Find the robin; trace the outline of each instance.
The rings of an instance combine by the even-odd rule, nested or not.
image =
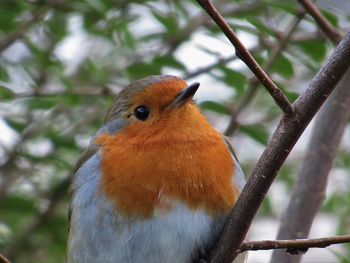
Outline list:
[[[200,84],[196,82],[188,86],[184,80],[174,76],[163,75],[147,77],[132,83],[120,92],[106,116],[105,124],[97,132],[88,148],[77,162],[71,187],[70,220],[70,228],[68,244],[68,263],[161,262],[194,262],[205,259],[206,253],[216,240],[230,211],[233,207],[244,184],[244,176],[229,142],[209,124],[192,99]],[[236,262],[242,262],[244,256]]]

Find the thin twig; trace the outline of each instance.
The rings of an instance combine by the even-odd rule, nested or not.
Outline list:
[[[70,181],[70,177],[67,176],[53,189],[48,198],[49,203],[45,210],[39,214],[28,224],[28,226],[10,246],[5,249],[5,255],[13,261],[18,254],[18,253],[26,243],[31,235],[36,231],[44,224],[48,221],[55,212],[55,210],[58,204],[66,194],[69,186]]]
[[[237,59],[238,58],[235,54],[225,58],[221,58],[216,61],[213,63],[203,67],[200,67],[192,71],[187,72],[183,75],[182,79],[188,79],[193,78],[204,73],[207,73],[221,65],[225,65]],[[308,42],[314,40],[319,40],[324,39],[324,36],[317,31],[315,32],[310,34],[310,33],[297,36],[291,35],[293,36],[289,39],[291,43],[295,43]],[[276,44],[271,41],[265,40],[263,46],[261,45],[252,48],[248,50],[251,54],[255,54],[260,52],[264,50],[264,48],[274,49],[276,48]],[[288,29],[286,34],[278,37],[280,43],[284,37],[285,39],[287,35],[289,31]]]
[[[0,263],[10,263],[10,262],[5,256],[0,253]]]
[[[250,241],[244,241],[238,251],[240,253],[244,251],[251,250],[262,250],[283,249],[287,249],[287,252],[291,254],[300,252],[304,252],[310,248],[324,248],[331,245],[345,243],[350,243],[350,235],[344,235],[342,236],[338,236],[321,238],[309,239],[303,239],[281,240],[272,240]]]
[[[302,20],[305,14],[304,11],[297,16],[295,18],[292,22],[290,26],[287,30],[287,32],[278,42],[275,46],[275,48],[272,48],[272,52],[268,59],[264,65],[263,68],[266,72],[270,71],[280,55],[287,46],[292,36],[296,30],[299,24]],[[247,91],[242,99],[232,114],[228,125],[225,132],[225,136],[232,136],[238,125],[237,121],[238,117],[241,113],[249,104],[255,96],[259,84],[256,79],[252,79],[249,83]]]
[[[347,126],[350,115],[350,71],[349,69],[337,86],[334,92],[323,106],[314,124],[310,140],[303,159],[301,163],[296,181],[289,201],[280,221],[280,227],[277,235],[277,239],[307,238],[309,234],[313,221],[326,195],[327,184],[332,166],[338,150],[344,131]],[[293,263],[300,262],[301,256],[290,256],[280,251],[274,251],[270,262],[279,263],[277,262]]]
[[[242,243],[255,216],[260,206],[279,170],[296,143],[312,119],[344,74],[350,65],[350,32],[348,32],[321,69],[310,83],[306,91],[294,102],[296,115],[291,118],[283,115],[278,126],[266,148],[252,172],[239,198],[226,223],[223,231],[214,246],[209,253],[209,262],[221,262],[219,263],[231,262],[237,255],[237,251]]]
[[[12,173],[13,169],[16,167],[16,163],[17,157],[23,146],[26,141],[31,138],[38,133],[45,127],[51,123],[50,121],[57,115],[61,113],[63,109],[61,106],[57,106],[48,112],[42,115],[41,118],[34,120],[29,120],[29,122],[23,131],[20,138],[13,147],[7,154],[7,158],[5,162],[0,166],[2,172],[4,176],[3,177],[0,186],[0,199],[4,198],[12,185],[22,174],[20,173]]]
[[[87,88],[83,89],[67,90],[55,90],[51,91],[47,90],[40,90],[36,89],[32,91],[26,92],[22,92],[14,93],[13,95],[15,100],[16,99],[26,98],[37,97],[46,97],[67,96],[107,96],[114,95],[114,92],[110,89],[107,87],[106,87],[98,89],[99,88],[93,88],[89,89]]]
[[[298,0],[299,2],[305,9],[314,19],[317,23],[321,29],[331,41],[335,44],[339,43],[342,37],[342,33],[341,35],[328,21],[322,14],[318,8],[309,0]]]
[[[23,21],[16,29],[5,36],[4,38],[0,39],[0,54],[7,48],[17,40],[23,37],[26,32],[33,26],[42,20],[45,16],[47,12],[48,8],[44,7],[39,9],[35,12],[32,13],[32,18],[28,21]]]
[[[283,93],[274,83],[259,65],[255,60],[236,35],[228,24],[217,10],[213,5],[210,0],[196,0],[206,11],[217,24],[221,29],[230,41],[235,47],[237,56],[246,64],[261,82],[272,96],[276,103],[287,116],[291,116],[294,112],[294,108],[287,98]]]
[[[237,59],[237,55],[233,55],[226,58],[221,58],[219,59],[215,62],[207,66],[199,68],[191,72],[187,72],[183,77],[183,79],[189,79],[210,71],[216,68],[221,65],[224,65]],[[256,53],[261,51],[262,49],[260,46],[259,47],[255,47],[251,49],[250,50],[251,53]]]
[[[193,16],[189,19],[185,26],[180,29],[172,36],[166,38],[164,42],[170,47],[168,54],[173,54],[184,41],[184,40],[188,39],[188,36],[192,35],[195,31],[204,26],[208,27],[212,27],[214,25],[208,19],[201,14]],[[260,10],[265,7],[261,1],[255,1],[255,2],[244,4],[243,2],[241,5],[232,7],[232,4],[224,8],[221,6],[218,7],[219,10],[222,10],[222,14],[226,16],[234,16],[239,15],[241,16],[255,11],[256,10]]]

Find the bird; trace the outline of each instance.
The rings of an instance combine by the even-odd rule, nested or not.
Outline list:
[[[199,262],[206,262],[209,250],[217,239],[245,183],[244,175],[232,147],[226,138],[211,125],[194,102],[193,98],[200,85],[197,81],[189,85],[181,78],[170,75],[153,75],[134,82],[122,89],[116,97],[106,115],[104,123],[92,138],[91,143],[79,159],[74,169],[70,190],[68,251],[67,263],[105,263],[172,262],[176,263]],[[246,256],[242,255],[233,262],[244,262]]]

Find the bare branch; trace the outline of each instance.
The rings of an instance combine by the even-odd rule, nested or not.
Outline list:
[[[237,59],[237,55],[233,55],[226,58],[223,58],[219,59],[215,62],[207,66],[199,68],[191,72],[187,72],[183,77],[183,79],[189,79],[197,76],[201,74],[206,73],[216,68],[221,65],[224,65]],[[263,49],[260,47],[255,47],[249,50],[252,53],[256,53],[261,51]]]
[[[261,82],[272,96],[276,103],[287,116],[291,116],[294,112],[294,108],[287,98],[282,92],[274,83],[259,65],[255,60],[236,35],[221,15],[213,5],[210,0],[196,0],[206,11],[217,24],[221,29],[230,41],[234,46],[236,50],[236,55],[245,63]]]
[[[114,95],[114,93],[111,89],[107,87],[102,87],[104,88],[86,88],[70,90],[62,90],[50,91],[46,90],[36,89],[34,91],[24,92],[20,92],[13,94],[15,99],[25,98],[36,97],[45,97],[66,96],[107,96]]]
[[[305,9],[314,19],[322,30],[331,41],[335,44],[339,43],[342,37],[342,36],[328,21],[322,14],[318,8],[309,0],[298,0],[299,2]]]
[[[47,222],[55,211],[56,207],[60,201],[65,195],[69,186],[70,181],[70,177],[68,176],[60,182],[50,194],[48,198],[49,203],[45,210],[41,213],[28,224],[28,226],[10,246],[6,248],[5,255],[12,260],[16,257],[18,253],[26,243],[31,234],[38,230],[43,224]]]
[[[343,243],[350,243],[350,235],[345,235],[343,236],[338,236],[321,238],[309,239],[304,239],[282,240],[272,240],[250,241],[244,241],[240,247],[239,252],[250,250],[262,250],[283,249],[287,249],[287,253],[293,254],[304,253],[310,248],[324,248],[331,245]]]
[[[316,120],[312,133],[310,142],[304,158],[300,168],[297,180],[287,207],[283,214],[279,231],[276,239],[307,238],[314,218],[318,212],[324,198],[329,175],[334,160],[344,131],[350,116],[350,70],[348,70],[332,95],[322,108]],[[278,251],[274,251],[271,262],[291,262],[295,263],[300,261],[300,256],[294,256],[292,257]]]
[[[322,109],[316,121],[308,148],[302,163],[298,176],[297,181],[293,189],[291,198],[285,211],[284,211],[277,237],[278,239],[291,238],[304,238],[308,237],[312,223],[325,197],[325,193],[329,175],[333,162],[336,156],[340,141],[350,115],[350,88],[349,84],[350,78],[350,71],[348,70],[331,97],[326,103]],[[336,43],[340,40],[341,34],[334,28],[327,21],[312,2],[299,0],[303,4],[305,8],[314,18],[330,40]],[[288,255],[279,251],[274,251],[270,262],[291,262],[296,263],[301,261],[301,255],[295,256]],[[300,200],[309,200],[306,202],[300,202]]]
[[[287,46],[289,41],[296,30],[299,24],[302,20],[305,14],[306,13],[301,13],[297,16],[296,16],[287,30],[287,32],[278,42],[274,47],[271,54],[263,67],[266,72],[269,72],[276,61],[283,51]],[[235,110],[231,116],[230,120],[225,132],[225,136],[231,136],[237,128],[237,118],[241,113],[249,104],[255,96],[259,84],[256,79],[252,79],[249,83],[247,91]]]
[[[214,25],[206,17],[201,14],[191,17],[186,25],[186,26],[180,29],[171,37],[167,37],[164,42],[170,47],[169,53],[173,53],[183,42],[183,40],[187,38],[193,33],[200,28],[204,26],[208,27],[212,27]],[[264,8],[263,2],[259,1],[254,2],[245,4],[243,3],[238,6],[231,7],[232,5],[225,6],[223,9],[221,5],[217,8],[223,13],[221,14],[229,16],[242,15]]]
[[[0,263],[10,263],[10,262],[5,256],[0,253]]]
[[[56,115],[62,112],[63,108],[58,106],[54,108],[50,111],[43,115],[42,114],[42,118],[33,121],[29,119],[29,123],[23,131],[19,139],[13,147],[11,151],[9,151],[7,155],[7,159],[0,167],[3,174],[4,175],[1,182],[0,187],[0,198],[4,198],[12,185],[21,175],[21,173],[13,173],[13,171],[16,166],[16,159],[18,154],[21,150],[22,147],[25,142],[36,134],[41,131],[42,128],[50,124],[51,122],[47,120],[52,120]]]
[[[23,37],[26,32],[33,26],[42,20],[45,16],[47,12],[47,7],[46,7],[38,9],[35,13],[34,11],[31,18],[29,21],[24,21],[19,25],[18,26],[16,30],[6,35],[4,38],[0,39],[0,54],[7,48],[17,40]]]
[[[220,65],[224,65],[238,59],[237,55],[232,55],[225,58],[221,58],[217,61],[207,66],[199,68],[189,72],[186,72],[182,78],[184,79],[188,79],[193,78],[197,76],[211,71],[211,70],[216,68]],[[309,33],[297,36],[294,36],[292,33],[290,39],[289,37],[289,42],[293,43],[297,43],[306,42],[313,40],[319,40],[324,39],[324,36],[322,35],[317,31],[311,34]],[[272,43],[274,42],[268,40],[264,40],[264,42],[263,46],[261,45],[249,49],[250,54],[255,54],[260,52],[264,50],[264,48],[266,48],[275,50],[276,48],[276,43]],[[291,28],[288,30],[287,28],[287,33],[280,36],[277,38],[279,39],[278,44],[280,45],[282,39],[287,38],[288,32],[290,32]]]
[[[325,64],[311,82],[304,94],[299,97],[294,104],[295,108],[295,115],[291,118],[287,116],[282,117],[278,126],[265,150],[259,160],[247,182],[234,208],[231,213],[222,233],[219,238],[214,247],[209,253],[209,262],[231,262],[237,255],[237,251],[246,235],[254,217],[258,210],[268,190],[282,165],[307,126],[321,106],[335,87],[350,65],[350,32],[348,32],[343,39],[330,56]]]

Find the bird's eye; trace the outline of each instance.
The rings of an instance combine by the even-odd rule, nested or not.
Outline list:
[[[139,106],[134,110],[134,114],[136,118],[143,121],[147,119],[149,115],[149,109],[147,107],[143,106]]]

